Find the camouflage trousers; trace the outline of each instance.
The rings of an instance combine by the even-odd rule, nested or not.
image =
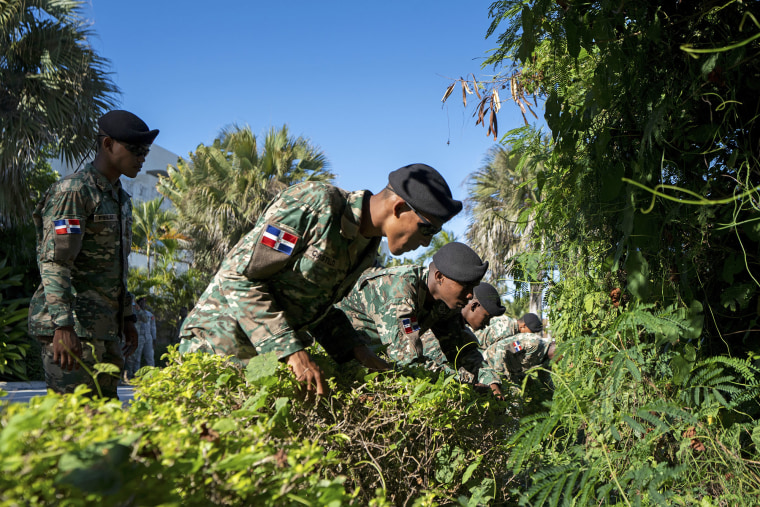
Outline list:
[[[153,341],[146,336],[139,335],[137,349],[126,360],[127,378],[133,378],[136,372],[143,366],[154,366],[154,352]]]
[[[41,352],[47,388],[61,394],[73,393],[77,386],[84,384],[88,386],[91,391],[90,396],[98,396],[98,390],[96,384],[100,387],[103,397],[118,399],[117,390],[120,377],[106,373],[95,374],[94,367],[95,363],[110,363],[115,365],[122,371],[125,363],[123,355],[121,342],[117,341],[94,340],[88,341],[82,340],[82,347],[83,353],[82,362],[86,369],[80,365],[79,370],[66,371],[53,361],[53,352],[52,337],[38,337],[41,347]],[[94,373],[94,377],[89,372]]]

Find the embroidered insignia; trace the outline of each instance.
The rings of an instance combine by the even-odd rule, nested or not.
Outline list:
[[[417,322],[416,317],[411,317],[409,318],[405,318],[401,320],[402,326],[404,330],[405,334],[409,334],[419,330],[420,328]]]
[[[522,349],[522,347],[519,341],[515,341],[513,344],[514,350],[516,352],[520,352]]]
[[[55,230],[56,234],[81,234],[80,221],[79,219],[60,219],[54,221]]]
[[[286,254],[290,256],[299,238],[294,235],[281,230],[274,226],[268,225],[262,236],[261,243],[273,249]]]

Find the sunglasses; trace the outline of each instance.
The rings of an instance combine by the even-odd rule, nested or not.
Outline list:
[[[406,202],[407,206],[416,214],[421,221],[418,225],[420,233],[424,236],[432,237],[433,236],[442,230],[442,228],[434,225],[428,220],[420,213],[410,204]]]
[[[147,156],[150,151],[150,145],[137,145],[124,142],[120,141],[116,141],[121,144],[131,153],[137,157],[143,156]]]

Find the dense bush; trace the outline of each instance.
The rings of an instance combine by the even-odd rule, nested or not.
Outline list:
[[[400,373],[366,375],[358,369],[345,368],[331,381],[332,397],[301,401],[299,387],[285,367],[269,355],[255,358],[245,371],[224,358],[202,354],[181,357],[171,348],[166,369],[143,368],[136,381],[135,400],[124,407],[116,401],[92,401],[79,392],[70,396],[48,395],[24,404],[0,404],[0,505],[104,504],[117,505],[367,505],[502,504],[508,500],[505,492],[509,485],[504,444],[513,420],[504,413],[509,405],[473,391],[471,387],[443,377],[412,378]],[[327,359],[317,358],[328,367]]]

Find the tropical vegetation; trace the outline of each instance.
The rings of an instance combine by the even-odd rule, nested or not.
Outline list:
[[[210,146],[201,145],[189,155],[189,160],[180,160],[176,166],[169,166],[168,177],[161,177],[157,188],[161,194],[171,201],[177,211],[177,229],[180,234],[194,239],[190,244],[196,267],[212,274],[223,257],[252,226],[269,201],[284,188],[303,181],[332,181],[333,175],[327,168],[327,160],[323,153],[305,138],[291,136],[286,125],[279,129],[272,128],[266,134],[262,145],[250,128],[237,126],[223,130]]]
[[[527,281],[547,279],[544,301],[551,333],[560,343],[551,375],[555,389],[551,403],[522,421],[519,432],[510,440],[513,472],[531,477],[518,501],[523,505],[654,504],[753,505],[759,492],[758,365],[758,216],[759,178],[757,121],[760,108],[760,13],[753,2],[599,2],[503,0],[492,3],[490,31],[500,44],[483,65],[497,70],[495,79],[462,79],[446,89],[445,100],[456,85],[480,97],[473,115],[496,138],[499,110],[511,99],[527,120],[542,106],[552,140],[546,145],[544,131],[531,125],[510,131],[500,139],[508,162],[494,173],[477,176],[475,202],[485,202],[481,190],[496,187],[522,165],[529,179],[484,195],[495,200],[475,214],[475,220],[489,207],[509,206],[526,186],[536,194],[518,215],[504,215],[503,230],[515,230],[535,247],[497,259],[506,269],[519,268]]]
[[[93,34],[81,15],[81,0],[0,0],[0,118],[0,226],[27,219],[32,198],[27,191],[29,176],[42,152],[61,157],[70,164],[80,161],[93,149],[97,118],[113,106],[117,89],[108,75],[108,61],[93,51],[88,40]]]

